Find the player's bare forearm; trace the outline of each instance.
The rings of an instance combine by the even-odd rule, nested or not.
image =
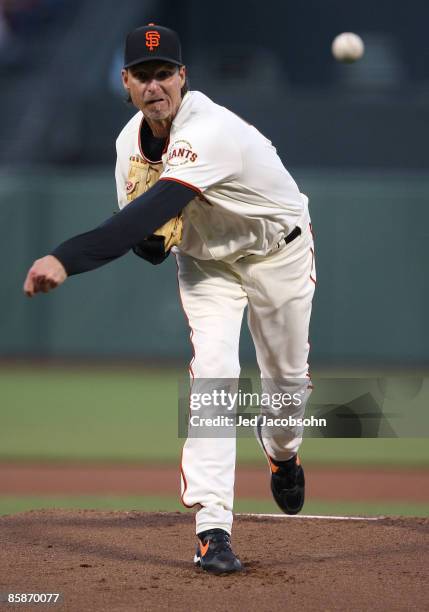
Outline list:
[[[61,262],[55,256],[49,255],[35,261],[28,272],[24,284],[23,290],[28,297],[32,297],[38,293],[47,293],[62,284],[67,278],[67,274],[65,269]]]

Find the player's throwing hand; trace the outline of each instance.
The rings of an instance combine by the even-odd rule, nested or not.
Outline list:
[[[57,258],[51,255],[48,255],[35,261],[29,270],[24,285],[23,290],[28,297],[32,297],[37,293],[41,292],[46,293],[54,289],[60,285],[66,280],[67,276],[65,268]]]

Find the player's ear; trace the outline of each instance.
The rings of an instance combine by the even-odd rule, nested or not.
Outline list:
[[[184,66],[180,66],[179,69],[179,75],[180,79],[181,87],[183,87],[186,81],[186,67]]]
[[[128,82],[129,74],[127,69],[122,69],[121,71],[122,81],[124,88],[128,93],[129,90]]]

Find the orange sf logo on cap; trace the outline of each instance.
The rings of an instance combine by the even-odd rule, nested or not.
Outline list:
[[[158,31],[150,30],[152,31],[147,31],[145,36],[146,40],[146,46],[150,49],[148,50],[152,51],[157,47],[159,46],[160,35]]]

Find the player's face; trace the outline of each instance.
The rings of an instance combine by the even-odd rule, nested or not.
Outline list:
[[[178,110],[181,103],[181,89],[185,83],[186,75],[184,66],[179,67],[171,63],[151,62],[145,62],[131,69],[122,71],[123,85],[129,93],[133,104],[142,111],[146,118],[150,121],[172,121]]]

